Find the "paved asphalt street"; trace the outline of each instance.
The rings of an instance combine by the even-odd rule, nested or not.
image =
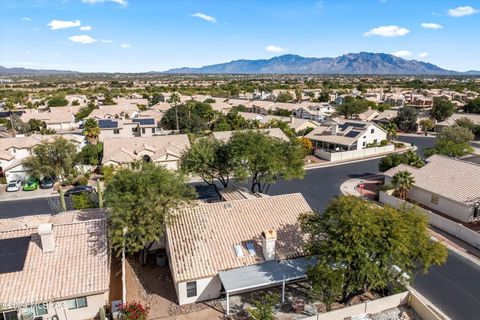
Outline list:
[[[428,274],[418,276],[413,286],[416,289],[449,316],[453,319],[466,320],[479,319],[480,311],[480,267],[450,250],[447,263],[440,267],[432,268]],[[269,194],[273,195],[297,192],[301,192],[313,209],[320,211],[324,209],[332,197],[339,195],[340,184],[345,180],[355,177],[378,173],[378,165],[379,159],[323,168],[320,168],[306,171],[304,180],[283,181],[271,186]],[[5,202],[0,202],[0,218],[54,212],[58,204],[58,197]],[[400,140],[413,143],[418,147],[418,151],[421,155],[424,148],[432,146],[435,138],[415,136],[401,136]],[[196,187],[200,194],[207,196],[213,194],[213,190],[209,190],[199,183]]]

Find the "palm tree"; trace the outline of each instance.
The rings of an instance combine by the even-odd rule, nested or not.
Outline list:
[[[386,129],[388,139],[389,141],[393,140],[393,139],[398,137],[397,130],[397,126],[395,123],[391,122],[389,124],[385,126],[385,131]]]
[[[89,143],[96,145],[98,141],[98,138],[100,134],[100,129],[98,123],[93,119],[87,119],[84,124],[84,128],[83,133],[86,137]]]
[[[394,188],[395,188],[394,195],[404,200],[407,198],[408,192],[412,188],[414,183],[415,183],[415,180],[411,173],[407,171],[398,171],[392,178],[391,182]]]
[[[181,101],[180,99],[180,95],[177,93],[175,92],[171,94],[171,95],[167,102],[168,102],[174,105],[175,109],[176,121],[177,133],[179,133],[179,128],[178,113],[178,109],[177,104]]]

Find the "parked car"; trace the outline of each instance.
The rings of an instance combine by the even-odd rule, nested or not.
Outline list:
[[[23,186],[23,190],[26,191],[32,191],[37,189],[38,187],[38,183],[37,179],[33,178],[29,178],[25,183]]]
[[[66,191],[64,195],[67,197],[71,196],[72,195],[78,195],[84,193],[91,193],[94,191],[93,187],[86,185],[81,185],[72,188]]]
[[[48,189],[53,188],[55,181],[55,179],[51,177],[45,177],[41,180],[40,184],[40,188],[43,189]]]
[[[15,180],[8,183],[6,190],[8,192],[12,192],[19,191],[21,188],[23,183],[22,180]]]

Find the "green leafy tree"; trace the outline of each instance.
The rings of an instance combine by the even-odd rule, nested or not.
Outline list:
[[[82,150],[77,154],[76,159],[76,163],[95,166],[100,164],[100,160],[102,156],[103,152],[103,143],[97,143],[96,145],[90,144],[89,144],[82,148]]]
[[[408,150],[407,152],[400,154],[396,154],[398,153],[388,155],[380,160],[379,165],[379,171],[384,172],[401,164],[405,164],[419,168],[424,166],[425,164],[424,160],[416,153],[412,150]]]
[[[306,252],[317,259],[316,264],[323,266],[308,269],[308,278],[314,288],[324,286],[318,281],[325,281],[324,270],[337,270],[342,276],[332,280],[331,291],[335,293],[338,285],[337,281],[343,280],[340,301],[347,302],[350,297],[360,292],[365,292],[373,290],[384,290],[391,284],[396,283],[404,273],[413,279],[419,268],[425,272],[433,265],[440,265],[446,261],[447,251],[443,244],[430,240],[427,217],[418,213],[413,209],[407,209],[399,211],[390,207],[381,207],[373,205],[368,201],[352,196],[342,196],[332,200],[323,213],[308,213],[301,216],[300,223],[303,231],[307,236]],[[402,273],[395,272],[396,267],[400,269]],[[314,271],[319,269],[319,275]]]
[[[97,144],[100,133],[100,128],[98,122],[94,119],[90,118],[85,121],[84,126],[83,134],[91,144]]]
[[[277,102],[291,102],[294,98],[292,94],[288,91],[284,91],[279,93],[276,99]]]
[[[51,142],[45,141],[37,145],[33,149],[32,156],[25,158],[22,162],[23,167],[24,167],[29,175],[38,178],[43,176],[54,177],[60,177],[63,181],[66,175],[70,173],[74,166],[77,152],[76,146],[71,142],[61,137],[57,137]]]
[[[461,117],[455,121],[455,124],[456,126],[465,128],[473,132],[475,130],[476,126],[474,122],[470,119],[466,117]]]
[[[395,122],[401,130],[409,132],[411,131],[415,131],[417,127],[416,120],[417,122],[418,112],[415,108],[411,107],[404,107],[399,110],[399,111],[396,118],[395,117]]]
[[[87,106],[80,109],[78,113],[75,116],[75,120],[78,121],[79,121],[87,117],[96,107],[94,103],[93,102],[89,102]]]
[[[454,127],[449,127],[445,128],[438,134],[437,139],[441,141],[451,141],[458,144],[468,143],[470,141],[474,139],[474,136],[471,130],[465,127],[453,126]]]
[[[340,300],[342,297],[344,281],[344,274],[342,268],[336,268],[326,263],[319,263],[307,270],[307,275],[309,280],[312,284],[310,295],[316,299],[320,299],[325,305],[327,312],[331,311],[332,305],[335,301]]]
[[[56,107],[67,106],[68,104],[68,100],[67,100],[62,96],[56,96],[52,98],[47,101],[49,107]]]
[[[449,101],[439,97],[434,97],[433,102],[433,106],[431,112],[431,116],[436,120],[439,122],[443,121],[452,116],[455,110],[455,107],[453,103]]]
[[[250,315],[249,320],[272,320],[276,319],[275,317],[274,308],[279,302],[279,295],[271,293],[267,293],[265,296],[258,300],[253,300],[253,307],[248,308],[247,310]]]
[[[431,131],[434,129],[434,124],[433,120],[428,118],[429,119],[421,119],[419,123],[422,128],[422,129],[424,132]]]
[[[273,112],[273,115],[280,116],[289,117],[293,114],[292,113],[291,111],[286,109],[279,108],[277,109]]]
[[[182,156],[181,163],[181,169],[186,173],[201,177],[203,181],[209,185],[214,187],[218,194],[218,188],[214,181],[217,180],[221,183],[224,188],[228,187],[230,180],[233,176],[237,165],[235,156],[229,143],[225,143],[217,140],[201,139],[192,144],[192,147]]]
[[[295,97],[296,101],[300,103],[301,101],[302,103],[303,98],[302,91],[300,89],[296,89],[295,92]]]
[[[285,135],[292,140],[296,138],[296,135],[295,130],[290,127],[287,122],[276,119],[271,119],[266,125],[267,128],[280,128]]]
[[[180,132],[191,133],[198,133],[209,129],[210,123],[214,114],[210,104],[202,102],[192,101],[185,104],[177,105],[167,111],[161,119],[161,126],[168,130],[176,130],[178,125],[178,129]]]
[[[480,114],[480,97],[478,97],[468,102],[464,107],[464,111],[468,113],[475,113]]]
[[[408,194],[408,191],[411,190],[415,182],[415,180],[413,176],[410,172],[406,171],[399,171],[392,177],[391,182],[392,186],[395,188],[394,194],[401,199],[406,199]]]
[[[40,132],[42,129],[46,129],[46,125],[45,122],[42,121],[37,119],[30,119],[28,122],[29,127],[30,125],[30,131],[36,132]]]
[[[185,177],[177,173],[151,163],[141,162],[134,164],[134,169],[124,168],[118,169],[106,187],[105,194],[106,205],[109,209],[109,235],[112,248],[116,254],[120,254],[123,246],[128,254],[136,253],[149,243],[160,239],[164,231],[165,225],[173,221],[175,210],[184,205],[194,198],[195,194],[194,190],[186,184]]]
[[[340,105],[336,107],[335,111],[337,114],[342,116],[346,118],[354,118],[358,116],[360,114],[367,111],[369,109],[369,105],[368,101],[364,99],[360,99],[349,96],[347,96],[344,100],[343,104]]]
[[[174,108],[175,116],[175,120],[176,128],[177,132],[180,132],[179,121],[178,116],[179,118],[178,111],[178,105],[181,101],[180,96],[178,93],[175,92],[171,94],[171,95],[167,102],[171,104],[173,104]]]
[[[73,195],[72,198],[72,205],[75,210],[79,210],[92,208],[96,208],[97,206],[95,202],[90,198],[90,195],[84,192],[78,195]]]
[[[303,178],[304,173],[303,162],[303,151],[301,147],[298,143],[286,142],[280,139],[266,135],[266,133],[257,131],[235,132],[229,142],[238,164],[235,169],[235,177],[242,181],[245,181],[251,178],[251,191],[264,193],[268,192],[270,185],[281,179],[287,180],[295,178]]]

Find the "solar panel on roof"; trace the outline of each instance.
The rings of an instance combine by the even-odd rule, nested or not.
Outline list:
[[[358,136],[361,132],[359,131],[352,130],[348,132],[343,136],[350,138],[354,138]]]
[[[118,121],[113,121],[108,119],[106,120],[98,120],[99,127],[103,129],[110,128],[117,128],[118,126]]]
[[[0,274],[10,273],[22,271],[24,267],[27,255],[30,242],[30,237],[16,237],[18,238],[0,239],[0,261],[3,261],[0,264]]]
[[[343,124],[338,126],[343,130],[344,130],[348,127],[360,128],[364,128],[366,125],[366,124],[350,122],[346,122]]]
[[[139,123],[141,125],[153,125],[155,124],[155,120],[152,118],[135,118],[131,120],[133,121],[131,122]]]

